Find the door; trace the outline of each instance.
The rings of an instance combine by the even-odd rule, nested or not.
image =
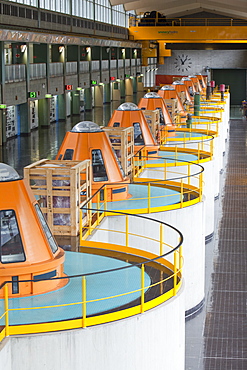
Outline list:
[[[211,72],[211,76],[212,80],[215,80],[216,85],[222,84],[229,85],[230,87],[230,95],[231,99],[230,104],[233,105],[241,105],[242,100],[246,99],[246,69],[212,69]]]

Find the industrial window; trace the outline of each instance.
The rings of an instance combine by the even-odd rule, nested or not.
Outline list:
[[[19,11],[19,17],[25,18],[26,16],[26,12],[25,8],[21,8],[20,6]]]
[[[56,14],[52,14],[52,23],[57,23],[57,18]]]
[[[37,214],[42,226],[42,228],[47,238],[47,240],[53,253],[55,253],[58,249],[57,243],[56,243],[50,230],[42,212],[38,204],[35,204],[35,207]]]
[[[33,18],[34,20],[38,20],[38,11],[33,10]]]
[[[4,4],[3,5],[3,14],[8,15],[10,15],[10,5]]]
[[[160,124],[165,124],[164,116],[161,108],[159,108],[161,107],[155,108],[159,110],[160,120]]]
[[[135,122],[134,124],[133,122],[134,132],[134,144],[137,145],[144,145],[144,141],[141,128],[139,122]]]
[[[26,18],[31,19],[32,19],[32,13],[31,9],[26,9]]]
[[[11,15],[14,16],[18,16],[18,7],[16,6],[11,6]]]
[[[63,159],[64,160],[72,160],[74,152],[74,150],[72,149],[66,149]]]
[[[123,5],[114,5],[116,6],[112,6],[112,24],[124,27],[126,26],[126,13]]]
[[[0,257],[2,263],[10,263],[21,262],[25,261],[25,256],[23,247],[18,226],[16,216],[14,210],[1,210],[0,213]]]
[[[113,127],[119,127],[120,126],[120,122],[114,122]]]
[[[92,160],[93,176],[93,180],[96,181],[107,181],[108,179],[104,162],[102,154],[100,149],[94,149],[96,150],[92,150]]]

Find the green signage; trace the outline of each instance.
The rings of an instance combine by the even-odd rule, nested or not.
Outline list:
[[[0,109],[4,109],[7,108],[7,105],[4,104],[0,104]]]
[[[97,81],[95,80],[91,80],[91,84],[93,85],[97,85]]]
[[[29,92],[28,94],[29,98],[37,98],[37,92]]]

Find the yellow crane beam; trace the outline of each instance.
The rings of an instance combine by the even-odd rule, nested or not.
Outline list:
[[[129,27],[129,31],[130,39],[137,41],[151,40],[159,42],[161,41],[167,43],[247,43],[247,26],[153,26],[141,26],[137,27]]]

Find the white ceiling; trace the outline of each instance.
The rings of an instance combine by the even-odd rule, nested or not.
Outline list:
[[[126,10],[135,10],[137,14],[141,14],[147,11],[157,11],[168,17],[172,18],[181,17],[185,15],[189,15],[205,11],[228,17],[233,18],[247,19],[247,0],[217,0],[213,1],[207,0],[200,1],[194,0],[141,0],[137,1],[129,0],[110,0],[112,5],[117,5],[124,4]]]

